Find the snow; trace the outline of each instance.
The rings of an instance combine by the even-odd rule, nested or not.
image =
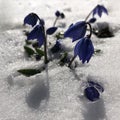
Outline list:
[[[97,120],[118,120],[120,116],[120,92],[119,94],[120,82],[119,80],[120,76],[120,54],[119,56],[120,50],[120,30],[119,17],[120,13],[119,0],[113,1],[115,0],[78,0],[74,1],[66,0],[65,1],[61,0],[29,0],[25,1],[21,0],[0,0],[0,42],[1,40],[0,49],[0,90],[0,120],[55,120]],[[42,61],[38,62],[30,59],[26,59],[23,48],[25,37],[22,30],[28,29],[22,26],[24,17],[31,12],[36,12],[40,17],[44,18],[46,22],[46,27],[52,25],[54,19],[54,11],[59,10],[64,11],[66,16],[65,20],[62,20],[57,24],[62,23],[66,23],[66,28],[64,29],[59,29],[64,31],[70,24],[84,19],[89,12],[98,3],[103,3],[108,8],[109,12],[109,16],[104,15],[99,21],[104,21],[109,22],[111,27],[114,31],[115,36],[110,38],[103,38],[99,39],[93,35],[92,37],[95,48],[102,49],[102,54],[93,56],[89,63],[84,65],[77,59],[77,61],[79,64],[75,70],[71,70],[65,66],[61,67],[57,64],[57,60],[49,63],[46,70],[39,74],[30,77],[26,77],[16,72],[18,69],[25,68],[39,67],[43,64]],[[105,91],[101,95],[101,99],[96,102],[91,102],[86,99],[83,95],[84,83],[89,79],[96,81],[100,83],[104,86]],[[62,42],[65,44],[67,43],[67,47],[70,47],[69,51],[73,55],[72,49],[74,45],[70,39],[66,39]],[[53,38],[48,38],[53,42]]]

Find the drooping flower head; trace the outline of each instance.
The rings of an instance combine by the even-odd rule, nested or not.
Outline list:
[[[31,25],[33,27],[36,25],[39,18],[38,18],[37,14],[33,13],[31,13],[27,15],[24,19],[24,25],[27,24]]]
[[[68,37],[72,38],[72,42],[73,42],[84,37],[87,29],[87,26],[85,21],[81,21],[79,22],[78,22],[75,24],[70,25],[70,26],[64,34],[64,37]]]
[[[64,13],[57,10],[55,13],[55,16],[58,17],[62,18],[63,20],[65,18],[65,14]]]
[[[97,5],[93,10],[93,16],[97,15],[96,14],[100,17],[102,16],[102,13],[104,13],[108,15],[108,12],[106,8],[102,5]]]
[[[85,87],[84,93],[85,97],[89,100],[93,102],[94,101],[98,100],[100,98],[100,94],[96,88],[92,87],[87,87],[86,89]]]
[[[92,81],[88,81],[87,83],[86,81],[86,86],[84,90],[84,94],[87,99],[93,102],[99,99],[100,97],[100,92],[101,94],[104,90],[103,86],[96,82]]]
[[[82,62],[83,63],[85,63],[85,61],[89,62],[89,61],[92,56],[94,52],[94,48],[92,42],[89,37],[83,37],[85,38],[81,38],[79,41],[79,43],[78,41],[74,49],[74,56],[78,56],[79,58]]]

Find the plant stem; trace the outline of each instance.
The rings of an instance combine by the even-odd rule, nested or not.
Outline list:
[[[71,68],[71,65],[74,60],[76,57],[75,55],[70,61],[68,65],[69,68]]]
[[[44,63],[47,64],[48,63],[47,52],[47,35],[45,34],[44,47]]]
[[[59,17],[56,17],[56,18],[53,24],[53,26],[54,28]]]
[[[85,21],[87,21],[89,17],[92,13],[95,8],[95,6],[90,12],[85,19]]]
[[[47,36],[44,26],[42,26],[42,31],[44,35],[44,63],[47,64],[48,63],[47,52]]]
[[[90,34],[87,36],[90,38],[93,32],[92,29],[91,24],[89,22],[85,23],[89,26],[90,30]]]

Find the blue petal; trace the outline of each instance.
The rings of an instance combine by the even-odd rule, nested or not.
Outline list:
[[[44,33],[42,29],[41,25],[37,25],[29,34],[28,33],[27,40],[30,40],[37,39],[38,41],[40,47],[43,43],[45,38],[44,36]]]
[[[99,99],[100,97],[100,95],[96,88],[92,87],[87,87],[84,91],[84,93],[85,97],[91,101],[95,101]]]
[[[88,39],[87,41],[88,43],[87,54],[86,58],[87,62],[88,63],[94,52],[94,47],[91,40]]]
[[[65,14],[63,13],[60,14],[60,15],[63,20],[65,18]]]
[[[87,26],[85,21],[79,21],[81,22],[77,22],[76,24],[70,26],[66,32],[64,33],[64,37],[69,37],[73,39],[72,41],[74,42],[74,41],[79,39],[83,37],[84,37],[84,36],[86,32]]]
[[[101,17],[102,15],[102,9],[98,9],[98,16]],[[100,8],[101,8],[101,7],[100,6]]]
[[[92,81],[88,81],[89,86],[91,86],[97,88],[100,92],[104,92],[104,90],[103,86],[96,82]]]
[[[57,10],[55,13],[56,17],[59,17],[60,15],[60,11]]]
[[[93,12],[93,16],[95,16],[95,14],[98,14],[99,5],[98,5],[94,8]]]
[[[108,15],[108,13],[107,9],[103,6],[101,6],[102,11]]]
[[[74,51],[74,56],[75,56],[79,55],[80,57],[78,58],[82,59],[81,58],[80,54],[82,50],[82,46],[84,41],[84,38],[83,38],[79,40],[75,46]]]
[[[35,26],[38,20],[38,16],[34,13],[31,13],[27,15],[24,19],[24,24],[28,24],[32,26],[32,27]]]
[[[52,35],[57,29],[57,27],[51,27],[49,28],[48,28],[46,32],[48,35]]]
[[[80,40],[76,45],[74,49],[74,56],[77,56],[78,55],[80,60],[82,60],[82,63],[85,63],[85,61],[89,62],[90,58],[91,58],[93,53],[94,53],[94,48],[92,42],[89,38],[85,37],[87,38],[84,38],[80,39]]]
[[[93,17],[96,13],[99,17],[101,17],[103,12],[107,14],[108,14],[108,13],[107,9],[103,6],[102,5],[98,5],[94,8],[93,13]]]

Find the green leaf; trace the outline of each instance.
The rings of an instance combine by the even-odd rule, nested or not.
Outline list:
[[[25,40],[26,45],[31,45],[33,43],[31,41],[27,40]]]
[[[64,33],[62,32],[58,32],[55,36],[56,39],[63,39],[64,37]]]
[[[27,46],[24,46],[24,48],[25,50],[29,57],[30,56],[32,55],[35,54],[35,51],[31,48]]]
[[[36,51],[41,57],[44,56],[44,51],[40,50],[42,49],[37,48],[35,49]]]
[[[18,72],[28,77],[32,76],[36,74],[41,73],[41,70],[37,69],[21,69],[16,72]]]
[[[94,55],[99,55],[103,52],[99,49],[95,49],[94,51]]]
[[[68,53],[66,51],[61,57],[59,63],[61,66],[65,65],[66,62],[67,64],[69,60],[68,56]]]

